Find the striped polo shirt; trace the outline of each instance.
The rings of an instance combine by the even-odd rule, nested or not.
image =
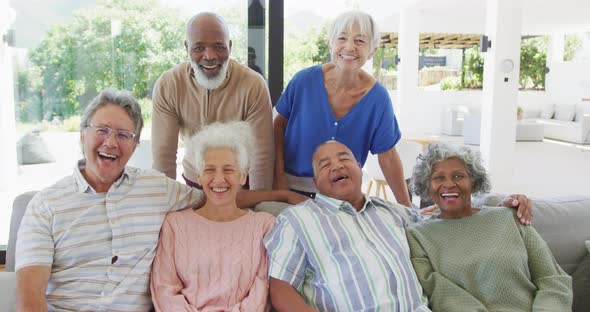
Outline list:
[[[428,311],[426,300],[422,295],[422,289],[411,264],[409,247],[406,239],[405,228],[411,223],[421,219],[420,215],[411,209],[376,198],[365,197],[365,204],[358,213],[349,203],[331,198],[318,193],[316,198],[288,208],[279,215],[275,226],[264,239],[270,260],[269,275],[288,283],[298,290],[307,304],[321,311]]]
[[[84,165],[84,161],[80,161],[73,174],[61,180],[52,186],[41,191],[31,200],[19,229],[16,251],[16,269],[37,265],[51,267],[51,273],[46,293],[49,311],[149,311],[152,307],[149,291],[149,273],[157,244],[160,228],[168,211],[196,205],[203,197],[202,192],[179,183],[154,170],[143,170],[127,166],[123,174],[111,187],[108,192],[97,194],[86,181],[80,171]]]

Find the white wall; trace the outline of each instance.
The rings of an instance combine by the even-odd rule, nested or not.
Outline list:
[[[573,61],[569,62],[555,62],[549,65],[551,78],[548,81],[547,89],[550,92],[552,101],[556,103],[573,104],[580,103],[581,98],[590,98],[590,61]],[[590,102],[584,102],[584,109],[588,112],[590,112]]]
[[[419,91],[416,98],[416,104],[404,106],[404,118],[397,118],[403,133],[418,134],[439,134],[441,131],[440,115],[444,108],[455,105],[461,105],[470,108],[480,109],[482,98],[482,91]],[[542,91],[520,91],[518,94],[518,105],[525,109],[529,108],[533,109],[537,108],[539,109],[552,102],[549,93]],[[397,91],[388,90],[393,103],[395,112],[397,113]]]

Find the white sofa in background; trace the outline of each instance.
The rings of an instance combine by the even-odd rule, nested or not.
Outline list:
[[[463,128],[464,144],[473,145],[480,145],[481,117],[481,111],[473,109],[466,114],[464,116]]]
[[[590,113],[585,113],[581,105],[552,105],[541,110],[525,110],[523,116],[527,121],[542,124],[544,129],[544,137],[547,138],[570,142],[579,144],[586,143],[590,143]]]
[[[446,135],[454,136],[458,136],[462,135],[463,129],[463,123],[464,115],[467,111],[466,107],[460,106],[454,106],[444,109],[441,113],[441,132]]]

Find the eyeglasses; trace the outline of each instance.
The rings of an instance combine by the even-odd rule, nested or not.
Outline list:
[[[128,144],[132,142],[136,136],[133,132],[125,130],[118,130],[103,126],[90,125],[90,126],[86,127],[92,129],[94,135],[101,138],[105,139],[110,137],[111,133],[114,133],[116,140],[120,143]]]

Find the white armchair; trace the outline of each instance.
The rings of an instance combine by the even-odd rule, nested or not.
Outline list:
[[[464,140],[464,144],[475,145],[480,145],[481,117],[481,112],[478,110],[472,109],[465,115],[464,120],[463,132]]]
[[[464,120],[464,115],[467,111],[465,107],[461,106],[453,106],[447,108],[442,111],[441,116],[441,132],[446,135],[455,136],[461,136],[462,132]]]

